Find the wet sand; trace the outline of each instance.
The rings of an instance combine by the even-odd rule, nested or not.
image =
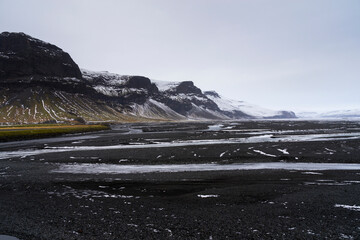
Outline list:
[[[65,164],[115,164],[121,166],[179,164],[215,164],[222,165],[265,162],[340,163],[360,163],[360,139],[354,138],[360,130],[360,122],[250,121],[246,122],[225,122],[141,124],[114,126],[113,130],[52,139],[0,144],[0,234],[11,235],[25,240],[30,239],[355,239],[360,238],[359,222],[360,170],[288,170],[272,169],[213,171],[127,173],[83,173],[55,172]],[[162,143],[185,142],[197,142],[201,140],[242,139],[255,136],[264,141],[179,146],[100,149],[95,146],[144,146]],[[314,141],[282,141],[286,136],[313,135],[336,134],[339,140],[325,138]],[[93,150],[77,151],[76,147],[94,147]],[[70,151],[56,152],[51,150],[68,147]],[[279,141],[267,142],[267,139],[278,139]],[[31,154],[44,149],[49,151]]]

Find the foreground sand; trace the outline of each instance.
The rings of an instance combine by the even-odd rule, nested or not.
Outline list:
[[[55,172],[64,164],[115,164],[123,166],[141,164],[227,164],[249,162],[280,162],[359,163],[360,142],[357,136],[358,122],[319,123],[309,122],[248,122],[244,123],[226,123],[221,126],[217,123],[171,123],[119,126],[115,126],[113,131],[75,136],[0,144],[0,233],[26,239],[345,239],[360,238],[359,220],[360,170],[334,170],[320,171],[298,170],[259,170],[129,173],[116,174]],[[252,135],[244,129],[260,132],[256,138],[265,139],[270,129],[278,132],[268,139],[282,139],[289,135],[337,134],[335,140],[327,135],[318,141],[277,142],[252,141],[245,143],[206,144],[212,139],[245,138]],[[167,143],[185,141],[190,145],[164,147],[158,142]],[[205,145],[193,145],[199,140],[208,140]],[[297,134],[286,132],[288,128],[298,129]],[[107,146],[119,146],[108,150]]]

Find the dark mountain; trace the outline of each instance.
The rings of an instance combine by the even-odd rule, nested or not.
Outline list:
[[[2,32],[0,36],[0,123],[27,123],[72,121],[80,117],[88,121],[141,121],[159,119],[165,120],[206,119],[250,118],[295,117],[291,112],[278,112],[274,115],[252,115],[240,108],[230,110],[225,108],[219,95],[209,92],[204,93],[190,81],[178,82],[169,82],[155,81],[143,76],[135,76],[121,75],[104,72],[95,72],[87,70],[80,70],[78,66],[66,52],[56,46],[31,37],[23,33],[14,33]]]
[[[82,79],[81,73],[79,67],[72,59],[69,54],[63,51],[56,46],[31,37],[23,33],[14,33],[4,32],[0,34],[0,79],[4,79],[8,80],[26,77],[42,76],[66,78],[65,77]]]

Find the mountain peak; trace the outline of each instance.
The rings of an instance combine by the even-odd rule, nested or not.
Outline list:
[[[16,33],[4,32],[0,34],[0,79],[14,79],[32,76],[61,77],[72,77],[81,79],[82,77],[79,67],[72,59],[69,54],[65,52],[57,46],[51,44],[32,37],[24,33]]]
[[[196,87],[192,81],[182,81],[184,82],[180,82],[178,86],[174,89],[176,93],[184,93],[186,94],[191,93],[198,94],[202,94],[202,90],[197,87]]]

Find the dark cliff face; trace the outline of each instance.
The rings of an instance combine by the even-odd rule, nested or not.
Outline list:
[[[202,94],[202,91],[198,88],[196,87],[192,81],[183,81],[185,82],[181,82],[177,87],[170,90],[170,91],[178,94],[180,93],[189,94],[193,93],[194,94]]]
[[[68,77],[81,79],[82,77],[80,70],[78,66],[67,53],[54,45],[42,41],[31,37],[23,33],[12,33],[4,32],[0,34],[0,80],[5,79],[14,79],[31,76],[54,77]]]
[[[216,104],[204,94],[202,93],[201,89],[197,88],[192,81],[184,81],[186,82],[181,82],[176,86],[164,92],[156,97],[155,99],[163,103],[169,107],[176,112],[186,116],[190,115],[198,111],[202,112],[206,109],[212,111],[220,113],[220,110]],[[207,118],[211,119],[217,118],[216,116],[210,116]],[[204,117],[202,118],[206,118],[208,117]]]
[[[140,104],[144,104],[149,97],[159,94],[159,91],[156,85],[149,80],[151,79],[141,76],[136,76],[122,75],[106,72],[95,72],[83,69],[82,70],[83,78],[84,82],[90,86],[97,91],[97,97],[110,103],[129,104],[135,103]]]
[[[157,86],[153,83],[151,83],[150,79],[142,76],[131,76],[128,81],[127,80],[126,86],[130,88],[142,88],[148,90],[149,93],[152,94],[158,93],[158,90]]]

